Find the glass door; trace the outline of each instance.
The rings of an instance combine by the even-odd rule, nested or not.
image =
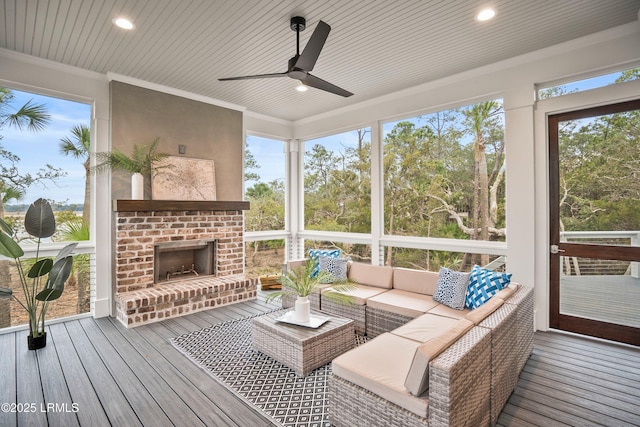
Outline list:
[[[632,344],[640,346],[640,100],[636,100],[549,116],[550,250],[550,327]]]

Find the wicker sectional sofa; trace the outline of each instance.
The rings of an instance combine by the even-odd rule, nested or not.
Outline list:
[[[330,396],[329,407],[331,423],[336,426],[478,426],[493,425],[514,388],[521,370],[532,351],[533,341],[533,287],[513,283],[476,310],[455,310],[432,299],[438,279],[438,273],[355,263],[350,263],[348,277],[357,283],[352,305],[342,305],[330,302],[320,294],[316,308],[326,313],[354,319],[357,333],[365,334],[372,339],[333,360],[329,384]]]

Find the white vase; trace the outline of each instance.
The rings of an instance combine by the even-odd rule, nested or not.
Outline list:
[[[131,200],[144,200],[144,176],[140,173],[133,173],[131,179]]]
[[[294,316],[294,320],[299,323],[306,323],[310,322],[310,303],[307,296],[303,297],[299,295],[295,303]]]

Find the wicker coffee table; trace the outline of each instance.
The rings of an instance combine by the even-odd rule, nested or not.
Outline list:
[[[354,325],[353,320],[332,315],[331,319],[316,329],[279,322],[275,321],[287,311],[277,311],[253,319],[252,330],[252,348],[269,356],[295,371],[299,376],[305,376],[315,369],[328,363],[338,356],[354,347]],[[311,312],[319,317],[323,313]]]

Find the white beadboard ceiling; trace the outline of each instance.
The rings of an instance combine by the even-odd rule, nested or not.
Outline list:
[[[180,0],[0,0],[0,47],[104,74],[111,72],[244,106],[250,111],[294,121],[570,40],[637,20],[640,0],[501,0],[489,1],[498,11],[493,21],[482,23],[474,21],[474,15],[486,1],[480,0]],[[289,78],[220,82],[217,78],[286,71],[288,59],[295,54],[295,33],[289,29],[289,18],[299,15],[307,18],[307,28],[301,35],[301,50],[320,19],[333,28],[312,73],[356,94],[346,98],[313,89],[301,94],[293,89],[298,82]],[[124,15],[134,21],[136,29],[128,32],[115,27],[111,20]]]

